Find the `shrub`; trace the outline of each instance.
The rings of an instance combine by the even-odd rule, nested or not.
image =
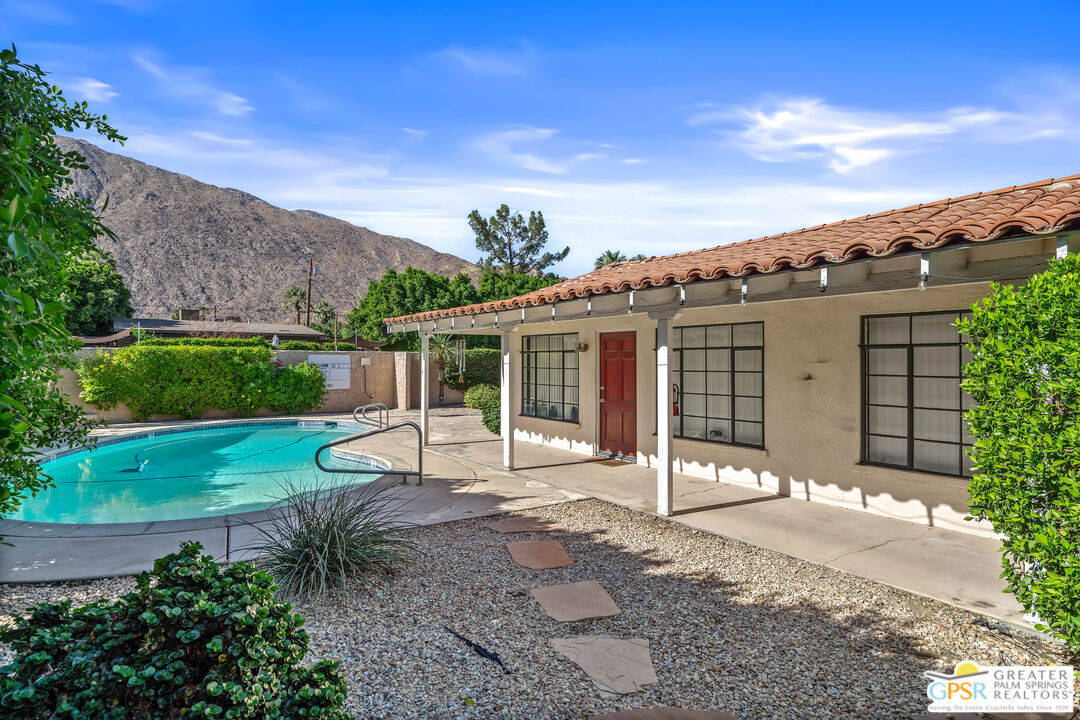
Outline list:
[[[410,562],[416,555],[415,545],[400,533],[406,528],[399,520],[396,495],[390,492],[392,486],[375,482],[352,491],[326,485],[307,487],[286,483],[283,487],[285,497],[282,504],[272,510],[269,523],[256,526],[260,536],[251,548],[260,557],[259,564],[274,576],[285,597],[305,598],[337,591],[345,591],[353,580],[370,585],[385,580],[397,566]]]
[[[230,337],[211,337],[207,338],[191,337],[165,338],[151,336],[144,338],[137,343],[142,346],[197,346],[220,347],[270,347],[270,342],[265,338],[260,336],[244,338]]]
[[[463,375],[463,382],[458,382],[459,376],[456,364],[448,363],[445,369],[445,381],[448,386],[461,392],[478,385],[492,385],[497,387],[500,382],[501,351],[497,349],[479,348],[465,350],[465,371]]]
[[[10,644],[16,658],[0,670],[0,718],[104,718],[108,720],[186,718],[269,718],[287,720],[315,717],[342,720],[345,684],[335,662],[321,661],[307,668],[302,663],[309,647],[301,616],[291,613],[291,606],[275,601],[273,578],[244,561],[223,567],[204,554],[197,543],[183,543],[179,552],[157,560],[152,571],[139,575],[136,590],[116,600],[101,600],[73,609],[70,601],[39,605],[0,632],[0,640]]]
[[[325,342],[307,341],[285,341],[280,343],[278,349],[285,350],[298,350],[321,351],[329,350],[348,351],[354,351],[356,348],[353,343],[339,341],[335,343],[334,341]]]
[[[469,388],[464,395],[464,401],[467,407],[482,410],[482,421],[485,427],[497,435],[501,433],[501,393],[497,386],[482,384]]]
[[[69,292],[73,296],[65,318],[66,327],[73,335],[108,335],[114,333],[113,322],[117,317],[129,317],[133,312],[130,302],[130,292],[116,268],[114,260],[106,255],[101,260],[87,260],[78,262],[70,269],[68,279]]]
[[[973,308],[971,319],[958,325],[969,336],[973,358],[965,367],[963,386],[976,404],[965,416],[975,440],[971,455],[976,472],[969,487],[972,516],[990,521],[1003,539],[1003,578],[1024,609],[1039,614],[1039,628],[1051,632],[1076,651],[1080,650],[1080,555],[1076,552],[1080,530],[1080,258],[1074,255],[1052,263],[1049,269],[1017,289],[992,285],[989,296]]]
[[[135,419],[142,420],[153,414],[176,415],[194,419],[210,408],[231,411],[241,415],[251,415],[261,408],[296,413],[312,410],[321,405],[325,392],[324,379],[318,368],[307,363],[279,368],[274,365],[271,351],[266,347],[146,346],[140,344],[116,349],[111,353],[103,350],[85,359],[78,368],[84,400],[107,410],[122,402],[127,405]]]

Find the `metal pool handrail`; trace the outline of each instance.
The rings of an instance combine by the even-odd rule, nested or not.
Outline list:
[[[359,422],[371,422],[367,414],[373,409],[378,410],[378,426],[381,427],[389,425],[390,418],[388,406],[384,403],[379,402],[377,403],[371,403],[354,409],[353,414],[354,421]]]
[[[315,464],[321,470],[328,473],[398,475],[402,475],[402,484],[406,484],[408,475],[417,477],[417,485],[422,485],[423,475],[423,441],[422,430],[416,423],[409,421],[403,421],[396,424],[365,431],[334,440],[319,447],[315,454]],[[418,438],[416,471],[390,471],[378,468],[328,468],[321,463],[320,456],[322,452],[336,446],[361,439],[404,427],[411,427],[416,431]]]

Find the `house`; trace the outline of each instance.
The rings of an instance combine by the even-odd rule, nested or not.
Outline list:
[[[275,335],[283,342],[289,340],[316,341],[325,339],[324,333],[302,325],[278,323],[248,323],[236,321],[192,320],[177,320],[150,318],[120,318],[113,321],[113,328],[118,333],[127,329],[134,333],[138,330],[151,332],[155,335],[162,338],[229,336],[238,337],[250,337],[261,336],[271,340]]]
[[[513,468],[515,441],[541,443],[588,455],[607,454],[656,469],[658,512],[671,514],[673,471],[961,531],[989,534],[990,528],[966,522],[969,437],[961,415],[969,403],[958,385],[967,353],[952,323],[988,292],[988,282],[1021,283],[1056,257],[1080,249],[1080,175],[925,204],[714,248],[615,264],[513,299],[386,319],[387,333],[420,332],[425,350],[431,333],[499,334],[502,345],[502,431],[504,466]]]

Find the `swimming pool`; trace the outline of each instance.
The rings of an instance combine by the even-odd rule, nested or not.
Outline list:
[[[14,519],[49,523],[138,523],[229,515],[265,509],[283,500],[282,482],[311,487],[314,483],[342,485],[368,482],[379,475],[329,474],[315,468],[313,456],[318,446],[366,428],[356,424],[304,421],[253,421],[205,426],[187,426],[100,440],[97,448],[64,451],[43,463],[43,471],[54,479],[55,486],[24,502]],[[358,461],[378,468],[374,462],[344,459],[339,454],[323,453],[323,464],[332,467],[355,467]]]

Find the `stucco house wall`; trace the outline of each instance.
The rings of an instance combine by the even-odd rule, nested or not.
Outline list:
[[[860,332],[863,315],[894,313],[964,310],[987,293],[986,282],[935,288],[852,294],[685,310],[672,326],[757,321],[764,322],[764,449],[676,438],[672,446],[676,472],[723,482],[729,482],[787,495],[971,533],[991,535],[990,527],[966,521],[967,480],[960,478],[860,464],[862,410]],[[637,338],[637,464],[654,467],[656,460],[655,322],[642,314],[516,327],[510,340],[514,367],[512,395],[516,440],[546,444],[584,454],[594,454],[598,446],[599,333],[635,330]],[[520,355],[522,335],[576,332],[589,349],[580,355],[580,395],[579,422],[563,422],[521,416]]]

